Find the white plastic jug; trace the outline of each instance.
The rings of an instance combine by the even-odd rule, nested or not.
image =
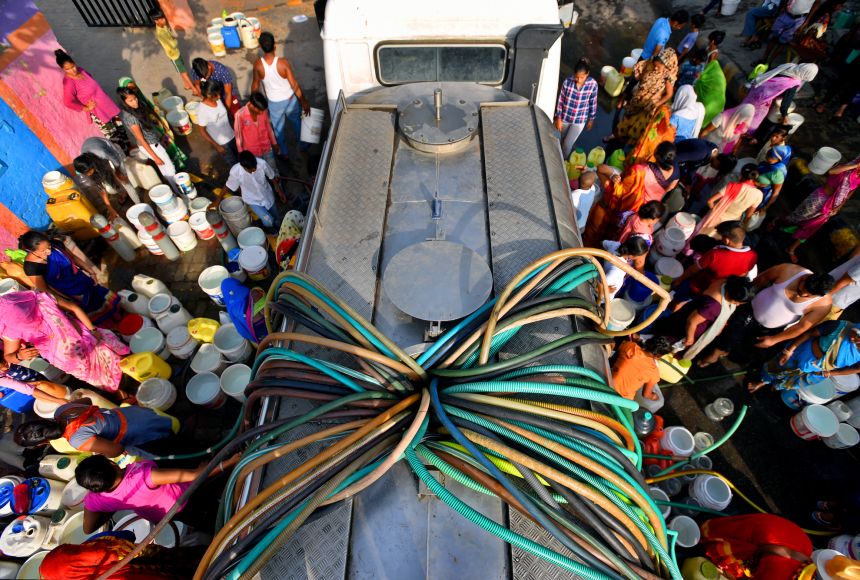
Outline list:
[[[74,478],[75,474],[75,470],[81,459],[80,455],[66,455],[53,454],[43,457],[39,464],[38,470],[40,475],[47,478],[67,482]]]

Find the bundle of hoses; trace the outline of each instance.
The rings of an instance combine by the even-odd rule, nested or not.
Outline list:
[[[569,355],[574,347],[609,344],[612,337],[638,331],[658,317],[669,301],[667,293],[614,256],[600,250],[574,249],[552,253],[523,270],[495,299],[450,329],[414,359],[310,277],[296,272],[282,273],[271,287],[266,316],[271,327],[287,322],[308,332],[273,332],[260,344],[244,410],[246,430],[218,451],[209,468],[241,449],[242,456],[227,483],[214,539],[198,566],[195,579],[253,578],[316,511],[354,495],[376,482],[401,459],[439,499],[485,531],[576,576],[588,579],[633,578],[680,578],[666,526],[641,474],[641,450],[633,432],[631,414],[639,405],[617,395],[597,372],[580,366],[557,363],[558,355]],[[606,288],[602,266],[596,258],[612,262],[652,289],[661,301],[656,311],[639,326],[620,333],[606,330],[609,315],[573,291],[591,281]],[[546,531],[557,543],[543,545],[482,515],[438,482],[430,472],[436,470],[478,492],[493,495]],[[535,322],[574,317],[591,322],[594,331],[575,332],[527,352],[515,352],[511,338],[535,331]],[[261,398],[278,396],[309,401],[311,411],[252,428],[249,420]],[[251,476],[271,462],[300,450],[308,459],[270,483],[239,507],[242,488]],[[490,359],[504,349],[504,359]]]

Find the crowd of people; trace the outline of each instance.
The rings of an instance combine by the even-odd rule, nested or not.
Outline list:
[[[612,133],[604,138],[607,158],[621,149],[623,164],[576,167],[583,173],[570,186],[584,245],[605,249],[643,272],[648,266],[647,256],[654,252],[655,228],[682,210],[698,220],[678,258],[686,269],[670,283],[673,296],[669,309],[634,342],[621,343],[613,370],[616,387],[624,396],[632,397],[639,391],[649,398],[658,379],[656,359],[671,353],[703,367],[727,358],[747,369],[747,385],[752,393],[768,384],[780,390],[816,383],[830,376],[860,372],[860,326],[838,319],[860,295],[860,262],[857,251],[833,272],[817,272],[799,265],[796,251],[846,205],[860,184],[860,157],[831,167],[804,201],[792,208],[776,203],[783,191],[792,158],[790,108],[799,88],[815,80],[819,66],[811,62],[759,68],[741,102],[726,109],[726,80],[717,55],[726,33],[718,30],[699,40],[708,8],[692,17],[684,9],[654,22],[620,99]],[[591,129],[596,115],[598,83],[590,74],[590,63],[584,59],[575,64],[573,75],[564,81],[554,116],[564,154],[569,157],[583,131]],[[748,232],[758,228],[769,233],[787,232],[793,240],[784,246],[784,263],[759,271],[757,250],[750,245]],[[637,283],[619,269],[606,264],[607,304],[635,289]],[[804,12],[810,24],[832,16],[841,2],[809,3]],[[670,44],[671,33],[690,27],[676,47]],[[803,2],[788,2],[790,12]],[[767,119],[773,108],[778,122]]]

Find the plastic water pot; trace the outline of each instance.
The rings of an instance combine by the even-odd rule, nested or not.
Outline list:
[[[224,306],[224,299],[221,288],[221,282],[229,277],[227,269],[219,265],[208,267],[202,271],[198,278],[198,286],[219,306]]]
[[[656,400],[647,399],[642,396],[641,388],[635,395],[635,401],[639,403],[640,407],[649,411],[653,414],[655,414],[665,405],[665,400],[661,390],[660,390],[658,385],[653,388],[653,393],[657,396]]]
[[[655,273],[660,277],[667,277],[674,280],[682,275],[684,271],[684,269],[680,262],[674,258],[670,257],[663,257],[658,259],[655,265]]]
[[[129,342],[136,333],[144,328],[146,328],[154,326],[153,321],[147,316],[139,314],[128,314],[121,319],[118,325],[117,329],[119,333],[126,342]]]
[[[633,68],[637,61],[632,57],[629,56],[622,59],[622,64],[620,72],[623,76],[630,76],[633,72]]]
[[[251,376],[251,368],[243,364],[234,364],[225,369],[221,376],[221,388],[224,393],[242,402],[246,399],[244,392],[246,386],[249,384]]]
[[[177,172],[174,177],[174,182],[179,190],[189,201],[195,199],[197,196],[196,188],[189,173],[185,172]]]
[[[636,315],[636,308],[629,302],[622,298],[614,298],[609,305],[609,319],[607,325],[607,329],[613,331],[618,331],[626,329],[633,321]]]
[[[186,397],[194,404],[213,409],[220,408],[226,401],[227,397],[220,388],[220,379],[215,373],[209,372],[205,372],[196,375],[190,380],[186,386]]]
[[[860,443],[860,433],[852,426],[846,423],[840,423],[835,434],[824,438],[824,443],[829,447],[833,449],[844,449],[852,447]]]
[[[808,166],[810,172],[817,175],[823,175],[833,167],[837,163],[841,160],[842,154],[834,148],[825,146],[820,148],[815,154]]]
[[[667,222],[665,228],[675,228],[679,229],[684,233],[685,239],[688,239],[692,234],[695,229],[697,222],[696,217],[692,214],[684,212],[678,212],[671,217]]]
[[[793,432],[802,439],[807,440],[813,440],[830,437],[836,434],[839,426],[839,423],[834,413],[829,409],[821,405],[815,404],[806,407],[791,419],[791,427]]]
[[[205,344],[201,345],[191,362],[191,369],[196,373],[204,373],[219,374],[225,366],[224,361],[220,353],[213,344]]]
[[[183,108],[183,99],[178,96],[171,96],[159,100],[159,104],[161,109],[167,113],[171,111],[176,110]]]
[[[324,110],[311,107],[308,115],[303,115],[301,121],[301,128],[300,141],[307,143],[319,143],[321,136],[324,118]]]
[[[267,241],[266,235],[262,229],[257,227],[249,227],[240,232],[237,237],[238,246],[243,249],[248,247],[257,246],[265,248]]]
[[[158,377],[145,380],[138,389],[137,395],[138,405],[162,411],[166,411],[175,403],[177,395],[176,389],[171,382]]]
[[[148,352],[156,354],[163,359],[167,359],[170,354],[166,344],[164,335],[158,328],[152,327],[144,328],[137,332],[132,338],[130,342],[130,346],[131,352],[135,354]]]
[[[209,206],[212,202],[207,198],[199,196],[193,199],[192,199],[189,205],[189,211],[192,215],[196,213],[205,213]]]
[[[838,375],[831,377],[835,384],[837,389],[837,394],[841,396],[856,391],[860,386],[860,375],[856,374],[850,375]]]
[[[200,343],[191,336],[187,326],[177,326],[167,334],[166,339],[167,347],[172,355],[179,359],[188,359],[193,355]]]
[[[669,501],[669,497],[666,492],[661,489],[657,487],[649,487],[649,494],[653,500],[658,501]],[[668,519],[672,509],[671,506],[665,505],[658,505],[664,520]]]
[[[202,240],[208,240],[214,238],[215,234],[214,230],[208,222],[205,215],[205,212],[201,211],[197,212],[192,212],[188,220],[188,224],[194,232],[197,237]]]
[[[19,285],[17,281],[11,278],[4,278],[0,280],[0,296],[7,294],[11,292],[16,292],[21,290],[21,286]]]
[[[119,364],[123,372],[138,381],[142,382],[149,378],[158,377],[169,379],[171,375],[172,370],[169,364],[155,354],[150,352],[145,352],[134,354],[124,357]]]
[[[87,489],[79,485],[74,478],[67,483],[62,492],[61,503],[63,509],[74,511],[83,510],[83,503],[88,491]]]
[[[18,571],[16,578],[22,580],[26,579],[29,580],[40,577],[39,570],[42,562],[49,553],[49,551],[39,551],[31,556],[23,563]]]
[[[0,479],[0,517],[4,517],[12,514],[11,500],[12,501],[14,487],[23,481],[23,477],[11,475],[1,478]]]
[[[74,478],[76,468],[81,459],[81,455],[66,455],[52,454],[44,457],[40,461],[38,470],[39,474],[46,478],[67,482]]]
[[[192,337],[201,342],[212,343],[214,339],[214,336],[220,326],[219,322],[215,320],[207,318],[195,318],[188,322],[187,328]]]
[[[690,495],[703,507],[719,511],[725,510],[731,502],[732,494],[730,487],[720,478],[710,475],[701,475],[696,477],[693,483],[690,487]]]
[[[168,288],[162,281],[142,274],[136,274],[132,280],[132,286],[137,293],[149,299],[150,299],[159,294],[171,294]]]
[[[632,58],[636,61],[640,60],[643,49],[641,48],[636,48],[631,51],[630,56]]]
[[[802,386],[797,389],[799,398],[806,403],[811,404],[825,404],[837,397],[836,384],[829,378],[825,378],[823,381],[809,386]]]
[[[696,546],[699,542],[701,535],[699,528],[695,521],[690,517],[681,515],[675,517],[668,523],[668,527],[678,533],[677,540],[678,545],[685,548],[690,548]]]
[[[231,362],[240,362],[245,360],[251,354],[252,350],[250,343],[240,335],[234,324],[228,324],[220,327],[215,333],[213,343],[215,347],[225,360]]]
[[[713,436],[709,433],[705,432],[697,432],[694,436],[694,443],[696,452],[702,451],[708,448],[713,445],[715,441]]]
[[[218,57],[227,56],[224,38],[220,31],[218,32],[211,32],[206,36],[213,55]]]
[[[227,17],[224,21],[221,33],[223,37],[224,44],[226,48],[237,49],[241,47],[241,42],[238,31],[238,23],[233,17]]]
[[[612,67],[610,67],[611,70],[607,71],[606,80],[604,84],[604,89],[609,96],[616,97],[621,94],[625,84],[625,80],[622,74]]]
[[[681,229],[674,227],[667,227],[660,230],[654,237],[654,248],[660,255],[671,258],[675,257],[684,247],[686,241],[686,237],[684,233]]]
[[[126,213],[126,216],[129,222],[139,230],[143,230],[143,227],[140,223],[138,218],[141,213],[148,212],[154,216],[155,218],[156,214],[153,208],[148,203],[141,203],[133,205]]]
[[[167,229],[167,234],[181,252],[186,252],[193,250],[197,245],[197,237],[188,222],[184,221],[178,221],[171,224]]]
[[[139,239],[145,248],[152,254],[158,256],[163,255],[163,251],[148,233],[141,229],[138,232]]]
[[[188,114],[190,119],[193,124],[198,124],[198,120],[197,113],[199,109],[200,103],[199,101],[190,101],[185,105],[185,109]]]
[[[252,280],[259,281],[267,279],[270,275],[268,250],[259,246],[250,246],[241,250],[238,262]]]
[[[188,114],[184,109],[177,109],[170,111],[166,114],[166,119],[173,129],[182,135],[189,135],[192,131],[192,126],[190,118]]]
[[[7,556],[26,558],[39,551],[47,536],[50,520],[44,517],[28,515],[17,517],[9,523],[0,535],[0,551]],[[39,578],[38,574],[26,578]]]
[[[18,573],[21,566],[16,562],[5,560],[0,560],[0,580],[14,580],[18,577]]]
[[[840,401],[833,401],[826,405],[831,411],[833,411],[837,418],[841,422],[845,422],[852,417],[852,412],[850,408],[844,402]]]
[[[600,78],[600,82],[602,85],[606,83],[610,71],[615,71],[614,67],[608,65],[601,67]]]
[[[236,236],[243,230],[251,226],[251,220],[247,207],[240,197],[236,196],[232,196],[224,199],[219,204],[218,209],[231,232]]]
[[[51,196],[70,189],[75,189],[75,183],[69,176],[59,171],[54,170],[44,174],[42,180],[42,186],[45,193]]]
[[[72,392],[70,398],[71,401],[79,401],[86,398],[94,405],[102,409],[112,409],[117,407],[117,405],[94,390],[84,388],[80,388]]]
[[[737,10],[741,0],[722,0],[721,15],[726,16],[730,16],[735,14]]]
[[[661,447],[666,451],[671,453],[676,456],[687,457],[693,453],[695,446],[693,435],[686,428],[678,426],[673,426],[665,429],[660,441]]]
[[[23,485],[29,485],[30,505],[29,512],[36,515],[45,514],[49,514],[61,507],[62,492],[66,482],[42,477],[35,477],[24,480]]]
[[[147,520],[142,518],[136,514],[132,513],[123,516],[117,520],[113,528],[115,531],[120,530],[126,530],[132,532],[135,536],[135,542],[141,542],[148,536],[151,531],[153,524]],[[170,525],[166,526],[156,537],[153,543],[157,545],[169,548],[175,547],[179,543],[181,532],[184,528],[184,524],[180,522],[171,522]]]

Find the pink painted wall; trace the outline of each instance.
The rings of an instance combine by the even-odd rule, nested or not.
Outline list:
[[[81,143],[90,136],[100,136],[100,132],[85,113],[72,111],[63,107],[62,72],[55,64],[54,50],[60,47],[52,31],[48,31],[32,44],[0,73],[2,80],[17,96],[22,104],[49,132],[69,161],[79,154]]]

